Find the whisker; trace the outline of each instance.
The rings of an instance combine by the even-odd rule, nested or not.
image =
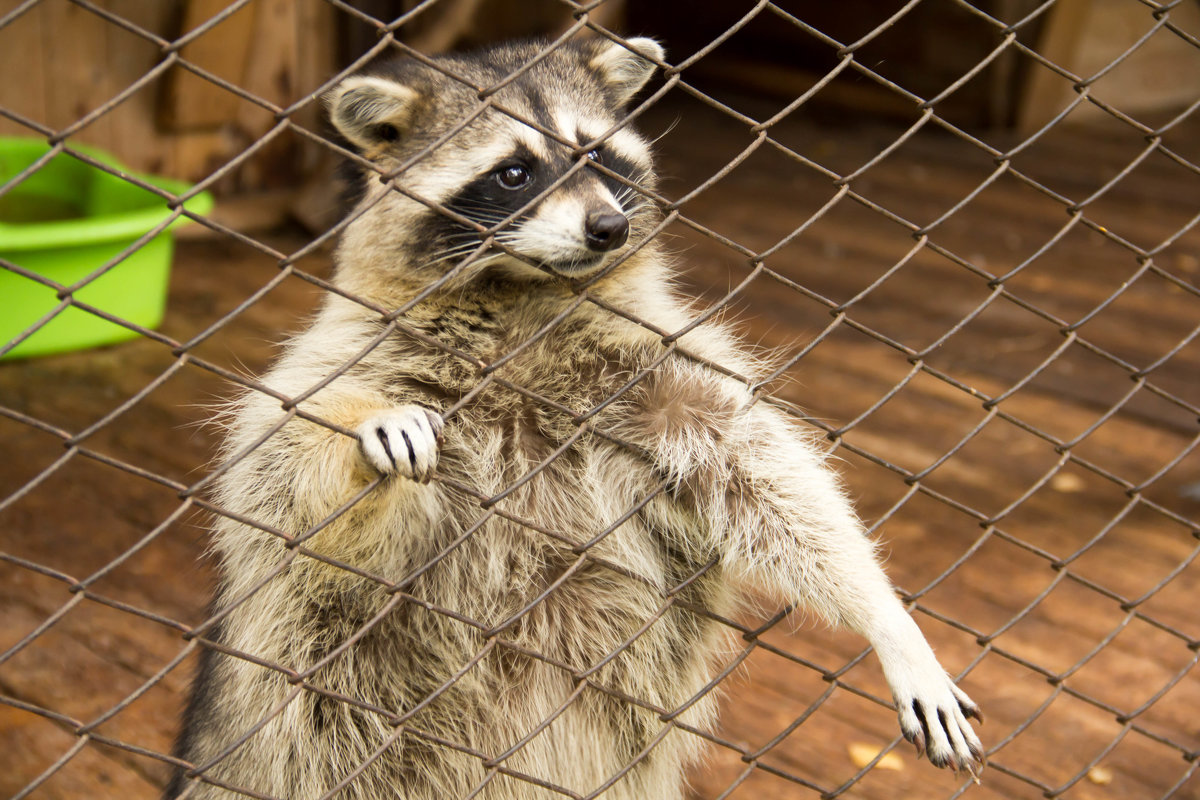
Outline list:
[[[508,212],[507,208],[500,204],[481,199],[476,198],[474,199],[461,199],[454,201],[454,206],[465,205],[473,205],[477,207],[494,209]]]
[[[475,242],[455,246],[439,252],[433,255],[430,259],[418,268],[425,268],[457,257],[464,256],[474,251],[479,249],[480,242]]]
[[[678,126],[682,118],[683,117],[676,117],[667,127],[663,132],[649,141],[651,145],[655,144],[666,136]]]
[[[484,227],[492,227],[504,221],[506,217],[493,217],[475,213],[466,213],[462,215]],[[472,229],[471,233],[476,233]]]
[[[511,210],[500,205],[486,202],[466,200],[461,200],[454,203],[450,208],[461,209],[472,209],[479,212],[491,215],[498,215],[502,218],[506,218],[512,214]]]
[[[489,220],[494,222],[498,222],[509,218],[509,215],[496,212],[472,209],[462,209],[460,213],[467,218],[476,220],[483,219]]]

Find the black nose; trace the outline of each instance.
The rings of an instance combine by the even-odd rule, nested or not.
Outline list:
[[[625,216],[615,213],[593,212],[587,216],[585,223],[585,234],[588,248],[592,250],[602,252],[613,250],[624,244],[628,237],[629,229],[629,223]]]

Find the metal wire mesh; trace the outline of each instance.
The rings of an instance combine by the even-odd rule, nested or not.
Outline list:
[[[723,691],[723,725],[715,734],[689,726],[676,710],[616,692],[595,676],[602,663],[580,672],[503,639],[500,629],[433,607],[480,631],[487,644],[443,689],[498,647],[570,672],[577,685],[655,714],[663,727],[630,769],[672,731],[708,741],[710,760],[692,779],[694,796],[814,796],[1193,797],[1198,796],[1197,570],[1197,365],[1200,172],[1194,147],[1200,86],[1185,109],[1152,124],[1104,99],[1103,80],[1157,36],[1200,50],[1197,33],[1176,23],[1184,3],[1139,2],[1146,29],[1132,48],[1092,75],[1078,75],[1039,52],[1030,33],[1057,7],[1052,0],[1020,15],[956,0],[944,5],[992,34],[995,48],[938,92],[920,96],[892,78],[870,48],[920,5],[914,0],[846,42],[763,0],[706,46],[662,66],[662,80],[631,107],[627,122],[652,125],[679,114],[681,136],[662,135],[665,171],[681,177],[650,198],[665,212],[661,231],[680,238],[698,266],[687,277],[707,303],[687,328],[666,331],[577,287],[577,298],[654,332],[673,353],[686,330],[719,314],[740,313],[755,336],[782,349],[777,370],[761,382],[709,363],[825,432],[872,527],[893,548],[889,569],[943,660],[986,711],[989,766],[981,786],[910,762],[880,680],[860,642],[831,632],[794,629],[783,612],[720,622],[737,631],[739,644],[705,691]],[[9,608],[0,657],[0,726],[16,741],[8,785],[14,796],[75,796],[105,780],[147,797],[180,765],[192,782],[216,782],[207,767],[170,756],[170,739],[189,667],[201,647],[252,660],[205,637],[215,623],[194,604],[208,575],[181,561],[199,550],[195,521],[229,513],[206,494],[228,462],[197,474],[211,435],[189,428],[175,461],[147,441],[176,442],[180,424],[207,412],[164,418],[157,408],[203,403],[241,387],[274,397],[284,413],[272,433],[297,417],[354,435],[300,406],[351,363],[299,397],[284,396],[238,368],[242,356],[261,367],[264,351],[238,342],[289,325],[316,293],[343,292],[327,279],[328,249],[350,219],[306,240],[244,233],[182,205],[247,165],[272,141],[284,136],[371,166],[296,119],[313,111],[325,91],[381,53],[405,54],[463,81],[404,41],[403,33],[432,3],[380,20],[346,2],[327,0],[336,13],[375,32],[377,44],[285,105],[266,100],[183,58],[182,51],[249,3],[239,0],[173,41],[161,37],[97,2],[73,0],[73,6],[160,49],[158,64],[135,82],[60,129],[2,107],[0,114],[63,153],[161,196],[173,213],[137,244],[69,286],[3,258],[0,268],[53,290],[57,308],[0,349],[9,352],[71,306],[136,331],[138,345],[52,367],[11,361],[0,398],[3,438],[13,455],[0,502]],[[180,197],[107,165],[77,146],[91,126],[173,69],[183,69],[272,115],[268,130]],[[237,284],[239,302],[192,316],[186,335],[146,329],[80,300],[77,294],[181,216],[215,234],[179,258],[270,264]],[[694,68],[756,18],[825,48],[834,65],[788,101],[765,112],[688,80]],[[955,93],[1009,57],[1074,88],[1074,98],[1038,129],[1019,135],[976,131],[941,112]],[[847,78],[881,88],[910,116],[904,126],[825,134],[802,118],[823,91]],[[489,770],[574,798],[579,794],[511,769],[506,754],[476,752],[411,725],[414,712],[377,707],[323,687],[314,668],[262,662],[302,692],[318,693],[383,717],[396,732],[473,755]],[[583,564],[627,573],[590,550],[638,508],[586,532],[559,532],[506,510],[504,499],[549,462],[493,497],[465,484],[448,487],[478,503],[476,531],[496,516],[571,545]],[[498,368],[565,320],[565,313],[516,350],[489,364],[427,340],[477,370],[478,387],[447,411],[447,420],[486,388],[516,393],[569,420],[574,430],[554,459],[585,436],[615,437],[578,413],[503,377]],[[277,575],[298,559],[318,559],[380,584],[391,596],[384,613],[424,600],[406,592],[413,579],[376,576],[306,546],[306,542],[380,484],[381,478],[312,530],[282,531],[238,518],[287,542]],[[571,20],[546,51],[581,33],[621,38],[595,19],[599,3],[562,2]],[[380,335],[422,337],[398,310],[350,296],[380,314]],[[65,520],[97,541],[65,552],[40,540]],[[1068,125],[1080,108],[1101,114],[1104,136],[1089,138]],[[0,16],[0,43],[6,29],[47,0],[25,0]],[[475,86],[481,108],[499,109],[495,86]],[[646,625],[684,602],[675,586]],[[558,588],[571,571],[529,598],[526,612]],[[1,198],[45,161],[0,187]],[[72,491],[90,479],[101,490]]]

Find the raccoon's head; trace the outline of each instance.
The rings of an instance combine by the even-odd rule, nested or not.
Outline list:
[[[652,39],[636,38],[623,43],[598,40],[569,43],[547,52],[547,42],[508,44],[465,55],[435,58],[432,65],[405,58],[346,79],[326,96],[333,125],[376,169],[364,169],[366,192],[343,242],[344,260],[367,259],[403,269],[441,273],[457,267],[473,275],[488,267],[527,277],[546,277],[546,271],[572,277],[590,275],[647,238],[659,212],[643,193],[657,188],[647,142],[621,123],[624,107],[649,79],[664,50]],[[490,233],[500,245],[473,256]],[[436,203],[464,218],[460,220],[430,207]]]

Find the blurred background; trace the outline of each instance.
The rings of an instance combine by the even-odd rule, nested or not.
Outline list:
[[[897,583],[945,665],[985,710],[990,765],[980,786],[917,761],[898,733],[883,679],[861,640],[792,618],[738,619],[742,649],[729,655],[721,724],[707,764],[692,775],[691,797],[1200,798],[1200,617],[1200,456],[1200,5],[1192,0],[926,0],[842,3],[514,0],[0,0],[0,136],[32,138],[54,158],[87,165],[148,194],[166,217],[68,280],[41,277],[16,243],[21,227],[68,218],[17,199],[45,164],[20,162],[0,175],[0,315],[19,317],[18,291],[43,292],[47,305],[0,340],[0,793],[17,798],[156,797],[166,780],[171,742],[195,659],[214,571],[205,554],[206,503],[201,486],[218,442],[211,409],[261,371],[326,293],[339,222],[347,212],[319,96],[342,76],[380,58],[443,52],[524,36],[653,35],[665,44],[671,69],[634,101],[635,125],[655,141],[684,288],[780,356],[766,391],[824,434]],[[87,288],[111,279],[169,223],[178,226],[161,322],[136,322],[86,297]],[[124,341],[95,349],[32,355],[57,317],[108,318]],[[154,192],[145,175],[185,182]]]

